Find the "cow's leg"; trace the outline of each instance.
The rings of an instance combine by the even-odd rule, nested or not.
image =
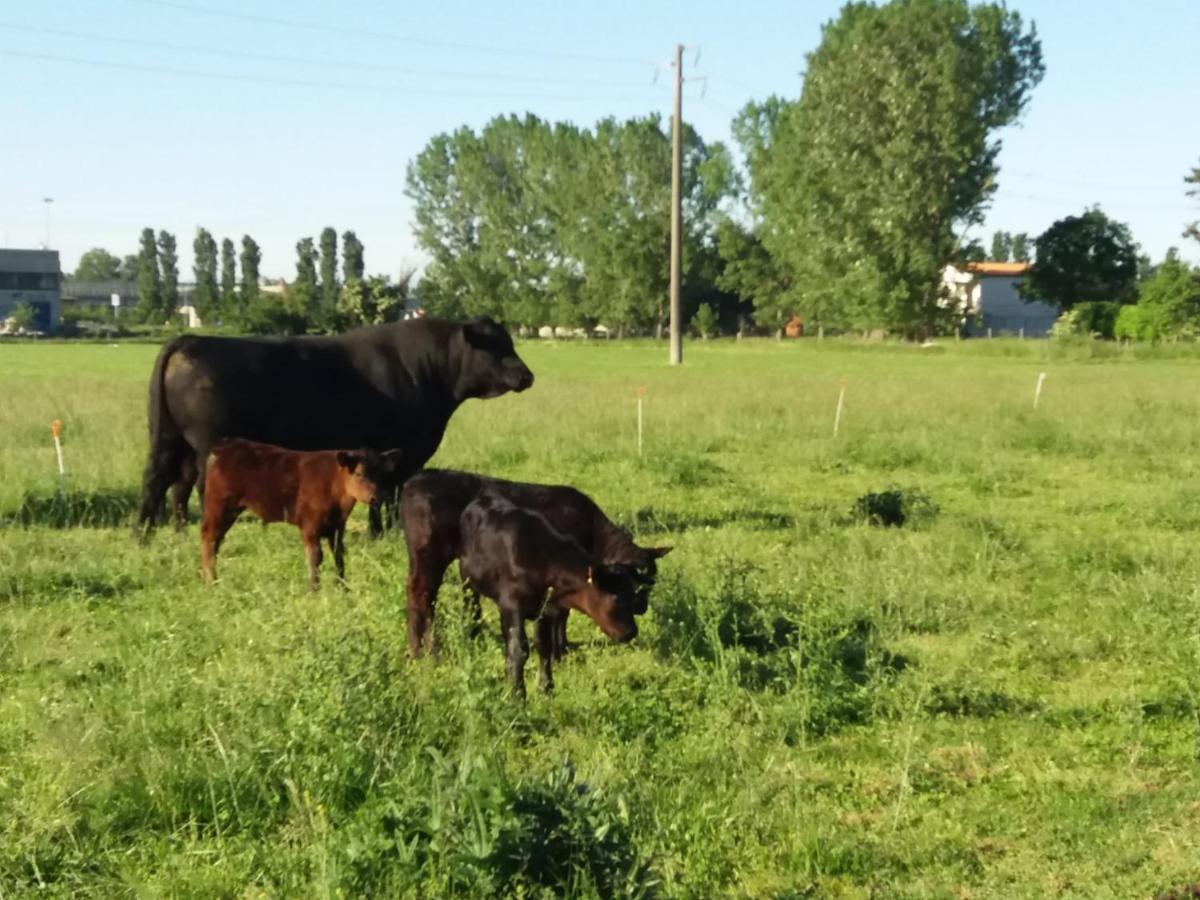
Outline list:
[[[178,478],[183,459],[191,450],[182,438],[162,438],[157,446],[151,447],[144,472],[142,500],[138,516],[136,532],[144,539],[154,528],[160,510],[164,507],[167,491]]]
[[[180,466],[180,475],[172,487],[172,493],[174,524],[176,532],[181,532],[185,530],[188,520],[187,508],[189,499],[198,477],[196,459],[193,454],[186,454]]]
[[[535,645],[539,655],[540,667],[540,687],[545,694],[553,693],[552,665],[559,623],[562,617],[550,617],[543,615],[537,622],[535,636]]]
[[[315,592],[319,589],[319,570],[323,557],[320,541],[320,535],[312,531],[303,531],[302,537],[308,558],[311,590]]]
[[[524,680],[524,668],[528,653],[528,642],[522,617],[515,607],[505,603],[501,603],[501,618],[505,635],[507,671],[516,696],[523,700],[526,695]]]
[[[328,537],[328,542],[334,558],[335,566],[338,578],[342,586],[346,588],[345,572],[344,539],[345,527],[343,522],[343,525],[334,530]]]
[[[428,547],[409,553],[409,569],[407,583],[408,634],[411,654],[415,657],[421,656],[426,637],[430,633],[435,611],[438,590],[449,562],[436,555]],[[429,641],[431,652],[434,648],[434,639],[430,636]]]

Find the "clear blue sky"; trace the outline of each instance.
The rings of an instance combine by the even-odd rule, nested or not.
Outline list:
[[[201,224],[219,238],[252,233],[264,247],[264,274],[292,277],[295,241],[326,226],[355,229],[365,244],[368,271],[391,272],[422,259],[411,237],[409,203],[403,194],[405,165],[434,134],[515,110],[587,124],[605,115],[670,114],[669,70],[652,84],[655,67],[670,56],[675,41],[699,44],[708,93],[690,85],[684,114],[708,140],[727,140],[730,117],[748,100],[772,94],[799,96],[804,55],[818,44],[820,24],[837,14],[838,2],[556,2],[399,4],[382,0],[104,0],[57,0],[53,3],[0,0],[0,246],[37,246],[44,238],[44,197],[51,196],[51,245],[61,250],[66,270],[92,245],[133,253],[141,227],[165,228],[179,237],[184,279],[190,278],[192,236]],[[986,239],[994,228],[1037,234],[1054,220],[1095,203],[1131,226],[1136,239],[1155,257],[1184,242],[1179,233],[1200,211],[1184,194],[1181,177],[1200,160],[1200,52],[1200,0],[1031,0],[1010,4],[1037,23],[1048,68],[1021,126],[1005,133],[999,193],[980,236]],[[1186,256],[1200,260],[1194,241]]]

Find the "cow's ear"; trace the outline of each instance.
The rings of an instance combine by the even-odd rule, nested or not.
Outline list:
[[[666,546],[662,547],[658,547],[644,548],[644,551],[650,558],[655,559],[661,558],[669,554],[672,550],[674,546]]]
[[[498,339],[498,332],[502,330],[496,322],[488,317],[479,317],[463,323],[462,330],[465,342],[470,346],[481,349],[487,349],[495,345]]]
[[[362,459],[361,454],[344,451],[338,451],[336,459],[339,465],[348,470],[352,471],[361,463]]]

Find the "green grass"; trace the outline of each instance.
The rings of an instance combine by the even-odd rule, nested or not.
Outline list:
[[[5,345],[0,348],[0,575],[0,896],[360,897],[1142,897],[1200,879],[1200,391],[1200,357],[1185,347],[1156,350],[1006,341],[919,347],[811,341],[689,344],[684,369],[665,367],[666,346],[558,343],[521,346],[539,381],[530,393],[464,406],[433,462],[522,479],[572,482],[648,542],[675,545],[634,645],[609,646],[591,623],[573,616],[571,637],[584,645],[556,670],[557,695],[516,704],[507,693],[493,605],[485,640],[466,641],[453,576],[442,591],[440,661],[406,658],[403,538],[367,542],[364,512],[356,511],[348,541],[350,593],[329,585],[311,596],[298,535],[285,526],[236,525],[221,556],[222,583],[206,590],[199,579],[196,526],[137,547],[128,530],[145,451],[145,387],[156,348],[144,345]],[[858,497],[895,488],[926,494],[925,513],[900,528],[875,528],[853,514]],[[645,459],[636,459],[634,395],[647,386]],[[63,420],[67,483],[58,485],[49,422]],[[849,381],[842,433],[831,435],[839,378]],[[1049,373],[1040,409],[1031,409],[1037,372]]]

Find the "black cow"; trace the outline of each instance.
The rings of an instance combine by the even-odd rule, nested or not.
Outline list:
[[[461,571],[473,588],[498,602],[505,639],[508,672],[518,696],[525,697],[524,666],[529,651],[524,622],[536,621],[536,645],[541,663],[541,687],[546,692],[552,691],[552,665],[555,622],[569,609],[576,609],[591,617],[614,642],[630,641],[638,632],[634,616],[637,581],[631,568],[604,565],[537,513],[514,505],[494,492],[486,489],[465,508],[461,517],[462,544]]]
[[[434,614],[437,592],[447,567],[462,554],[461,514],[470,502],[486,490],[518,506],[538,512],[558,531],[577,542],[601,563],[631,566],[638,579],[636,613],[645,613],[648,595],[657,575],[656,561],[670,551],[671,547],[643,548],[635,544],[629,534],[610,520],[593,500],[574,487],[513,482],[455,470],[426,469],[409,478],[401,493],[401,515],[408,552],[408,631],[411,654],[419,655]],[[566,610],[556,621],[554,655],[561,658],[566,646]],[[479,615],[478,597],[473,597],[473,612],[477,623]]]
[[[149,417],[150,444],[138,527],[151,528],[169,487],[173,485],[176,523],[186,523],[186,505],[193,483],[204,489],[204,462],[211,448],[222,438],[242,438],[299,450],[321,450],[354,447],[402,451],[404,466],[396,475],[396,486],[425,463],[437,449],[451,415],[468,398],[493,398],[510,391],[523,391],[533,384],[533,375],[516,353],[507,330],[489,318],[460,323],[426,319],[368,327],[331,337],[237,338],[186,335],[172,340],[160,351],[150,382]],[[379,509],[371,507],[372,532],[381,530]]]

